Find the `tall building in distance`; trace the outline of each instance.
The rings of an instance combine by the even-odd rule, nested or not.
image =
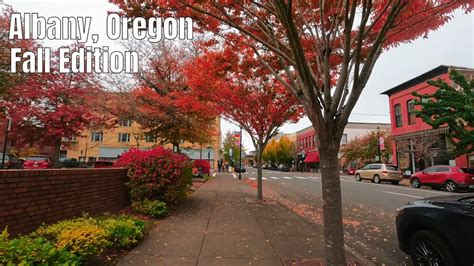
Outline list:
[[[61,157],[75,158],[84,162],[91,162],[99,160],[115,160],[124,152],[132,148],[143,149],[150,149],[157,146],[163,146],[171,150],[174,147],[169,143],[163,144],[157,139],[152,136],[145,133],[141,128],[139,124],[130,120],[121,120],[115,128],[101,131],[96,131],[92,130],[84,132],[82,136],[73,138],[65,139],[65,144],[61,151]],[[212,168],[217,168],[217,161],[219,157],[220,137],[220,118],[217,118],[215,123],[214,130],[215,131],[212,143],[203,143],[203,144],[184,142],[180,143],[180,151],[188,156],[191,160],[200,159],[209,160]]]

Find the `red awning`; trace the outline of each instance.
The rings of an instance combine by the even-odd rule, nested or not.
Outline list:
[[[320,155],[318,151],[313,151],[315,152],[309,152],[306,156],[305,160],[303,161],[306,163],[311,163],[320,162]]]

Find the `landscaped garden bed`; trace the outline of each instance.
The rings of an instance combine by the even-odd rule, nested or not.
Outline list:
[[[131,150],[123,154],[121,158],[116,162],[116,166],[127,167],[130,180],[127,184],[132,202],[131,206],[114,215],[110,214],[96,217],[86,216],[60,221],[50,225],[44,225],[29,234],[15,237],[9,236],[7,227],[0,236],[0,265],[113,265],[130,250],[139,243],[154,226],[158,218],[166,216],[170,209],[175,209],[189,196],[190,192],[189,188],[192,184],[192,164],[185,155],[177,154],[161,147],[150,150]]]

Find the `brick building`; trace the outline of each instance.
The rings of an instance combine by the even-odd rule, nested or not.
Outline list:
[[[422,107],[413,105],[415,97],[411,94],[414,92],[421,94],[431,94],[435,92],[437,88],[428,84],[427,81],[435,79],[443,79],[448,83],[452,83],[449,78],[449,72],[451,68],[454,68],[465,75],[469,79],[474,78],[474,69],[447,66],[441,65],[431,70],[392,88],[382,93],[389,97],[392,136],[394,140],[393,145],[393,157],[394,163],[398,165],[408,175],[432,165],[438,164],[449,165],[447,164],[465,167],[474,167],[474,154],[467,154],[455,158],[449,155],[449,150],[453,147],[445,135],[450,129],[446,126],[442,126],[438,129],[434,129],[420,118],[416,118],[414,111]]]
[[[319,170],[320,157],[318,149],[319,143],[317,135],[312,126],[310,126],[302,130],[296,132],[296,142],[297,152],[296,156],[297,160],[297,169],[300,171],[307,171],[314,172]],[[390,124],[386,123],[377,123],[355,122],[349,122],[346,126],[341,141],[341,145],[346,144],[355,138],[362,136],[370,132],[378,129],[383,130],[390,130]],[[343,157],[339,156],[339,162],[341,169],[345,162]]]

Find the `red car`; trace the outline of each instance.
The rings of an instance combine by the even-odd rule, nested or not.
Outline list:
[[[353,167],[347,169],[347,174],[350,175],[354,175],[357,169],[355,168],[351,168]]]
[[[474,169],[470,168],[463,168],[451,166],[440,165],[436,166],[429,167],[423,170],[412,175],[410,181],[413,188],[418,188],[424,185],[430,186],[434,189],[439,189],[443,187],[447,190],[451,192],[461,189],[474,189]]]
[[[40,155],[35,155],[33,156],[29,156],[24,159],[23,165],[23,169],[46,169],[51,168],[52,164],[51,161],[48,156]]]

